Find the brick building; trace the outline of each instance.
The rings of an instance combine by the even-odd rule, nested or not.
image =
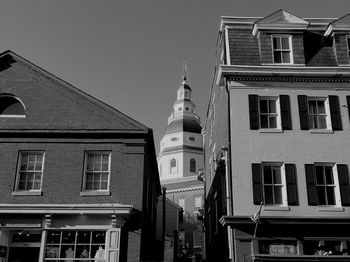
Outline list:
[[[10,51],[6,51],[0,55],[0,192],[0,261],[18,262],[67,261],[154,261],[158,250],[151,249],[157,241],[155,233],[157,196],[161,195],[152,130],[111,107],[74,87]]]
[[[233,261],[237,262],[266,261],[350,261],[350,187],[349,183],[350,147],[350,14],[338,19],[318,18],[301,18],[282,10],[265,17],[222,17],[217,46],[217,63],[214,82],[211,91],[205,128],[206,224],[207,261]]]

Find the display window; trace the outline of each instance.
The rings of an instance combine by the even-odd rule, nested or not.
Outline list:
[[[78,230],[74,231],[68,230],[61,231],[57,230],[50,230],[47,234],[47,238],[45,250],[45,261],[64,261],[68,262],[79,261],[99,261],[104,262],[105,260],[106,231],[88,231]]]

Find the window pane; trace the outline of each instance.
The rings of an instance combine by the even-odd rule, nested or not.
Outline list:
[[[317,116],[318,124],[318,128],[321,129],[325,129],[327,128],[326,117],[327,116]]]
[[[268,101],[266,100],[259,100],[260,109],[260,113],[267,113],[268,111]]]
[[[264,182],[264,184],[272,184],[272,177],[271,166],[263,166]]]
[[[34,162],[35,160],[35,154],[29,154],[29,160],[30,162]]]
[[[318,99],[317,104],[318,113],[325,113],[325,105],[324,101],[319,100]]]
[[[275,113],[277,112],[276,107],[276,101],[274,100],[268,100],[269,109],[269,113]]]
[[[36,190],[40,190],[41,181],[40,183],[40,181],[38,182],[34,182],[34,188],[32,189]]]
[[[325,172],[326,182],[328,185],[332,185],[334,184],[333,180],[332,167],[330,166],[326,166],[325,168]]]
[[[273,187],[271,186],[264,186],[264,192],[265,196],[264,194],[265,200],[264,198],[265,204],[269,205],[273,205],[274,204],[273,199]]]
[[[107,190],[108,188],[108,183],[103,181],[101,183],[101,188],[99,189],[103,190]]]
[[[316,105],[316,101],[311,101],[313,100],[309,101],[308,100],[309,109],[309,113],[311,114],[315,114],[317,112]]]
[[[109,167],[109,163],[108,162],[106,163],[102,163],[102,171],[108,171]]]
[[[93,184],[93,189],[95,190],[99,190],[100,188],[100,182],[98,181],[94,181]]]
[[[263,128],[268,128],[268,116],[266,115],[260,115],[260,127]]]
[[[86,181],[93,181],[93,173],[87,173],[86,176]]]
[[[88,155],[87,160],[87,169],[88,171],[92,171],[93,170],[94,156],[92,155]]]
[[[274,195],[275,199],[274,204],[282,204],[282,187],[278,186],[275,186],[274,189]]]
[[[327,203],[326,198],[325,187],[323,186],[318,186],[316,187],[317,189],[317,193],[319,205],[326,205]]]
[[[324,167],[322,166],[317,166],[315,167],[316,171],[316,183],[319,185],[323,185],[325,184],[324,177]]]
[[[77,234],[77,243],[79,244],[86,243],[90,243],[90,239],[91,233],[90,231],[78,231]]]
[[[282,49],[289,49],[289,38],[283,37],[285,38],[281,38],[282,44]]]
[[[314,129],[317,128],[318,125],[317,124],[316,117],[312,116],[314,115],[309,115],[309,119],[310,129]]]
[[[276,49],[281,49],[280,38],[278,37],[274,37],[273,40],[273,48]]]
[[[277,63],[282,63],[282,59],[281,55],[282,55],[280,51],[274,51],[274,62]]]
[[[334,188],[330,186],[329,186],[327,187],[326,188],[327,197],[328,203],[326,204],[331,205],[335,205],[335,199],[334,192]]]
[[[273,178],[274,184],[282,184],[281,177],[280,167],[276,166],[274,166],[273,169]]]
[[[91,181],[87,181],[86,184],[86,190],[92,190],[93,189],[92,186],[92,182]]]
[[[27,170],[34,171],[34,166],[35,168],[34,163],[35,162],[29,162],[27,166]]]
[[[290,60],[290,52],[288,51],[283,51],[282,54],[282,59],[283,63],[288,63],[292,62]]]
[[[19,190],[25,190],[25,181],[20,181],[18,187]]]
[[[276,118],[278,117],[269,117],[269,128],[277,128],[277,119]]]

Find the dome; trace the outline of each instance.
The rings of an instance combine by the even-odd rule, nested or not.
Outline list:
[[[202,127],[201,126],[195,119],[190,119],[184,118],[186,119],[180,119],[172,121],[168,126],[166,130],[165,134],[168,134],[180,132],[187,132],[201,134]]]

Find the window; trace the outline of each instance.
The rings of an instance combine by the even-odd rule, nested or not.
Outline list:
[[[332,163],[318,163],[314,164],[305,164],[305,170],[307,186],[308,200],[309,205],[330,206],[346,206],[350,205],[350,194],[348,169],[347,165],[342,165],[340,164],[336,165]]]
[[[175,160],[174,158],[170,160],[170,173],[177,173],[177,167],[176,158]]]
[[[25,110],[24,106],[20,100],[14,96],[13,95],[5,94],[1,94],[0,97],[0,117],[25,117]]]
[[[111,154],[110,152],[87,152],[85,159],[85,166],[84,187],[84,191],[108,191],[109,189],[110,164]]]
[[[292,53],[291,36],[272,36],[273,48],[273,61],[274,63],[283,64],[292,64]]]
[[[18,160],[19,166],[17,176],[17,180],[16,191],[41,191],[42,180],[44,165],[44,152],[32,152],[20,152],[19,155],[19,162]]]
[[[273,240],[262,240],[264,241],[259,241],[259,252],[260,254],[279,255],[296,255],[298,254],[297,249],[297,241],[274,240]]]
[[[281,95],[277,97],[267,97],[255,95],[248,95],[249,106],[250,130],[265,129],[286,130],[290,130],[292,127],[291,121],[290,106],[290,99],[288,95]]]
[[[202,208],[202,197],[200,196],[196,196],[194,199],[194,207],[197,208]]]
[[[303,242],[304,252],[305,255],[311,255],[326,256],[339,255],[343,255],[346,251],[347,253],[345,246],[345,241],[327,240],[308,240]]]
[[[75,258],[80,261],[92,261],[95,257],[99,255],[105,257],[106,232],[102,231],[73,231],[69,230],[61,231],[53,231],[49,230],[47,234],[47,239],[45,251],[45,261],[73,261],[73,258]]]
[[[252,166],[252,170],[253,194],[254,204],[259,206],[262,202],[266,205],[288,206],[293,206],[298,205],[298,197],[296,175],[296,169],[294,164],[272,163],[253,163]]]
[[[193,247],[196,248],[200,248],[202,246],[203,240],[203,233],[198,229],[194,229],[193,232]]]
[[[318,97],[310,97],[303,95],[298,95],[299,114],[300,120],[300,125],[302,130],[310,130],[308,129],[317,130],[317,129],[324,130],[342,130],[342,126],[341,115],[338,96]]]
[[[277,128],[277,120],[278,116],[276,102],[277,104],[277,99],[275,98],[259,98],[259,118],[260,128]]]
[[[179,198],[178,201],[179,206],[183,208],[184,211],[185,209],[185,198]]]
[[[191,173],[196,172],[196,160],[192,158],[191,160],[190,158],[190,171]]]
[[[264,164],[262,168],[263,178],[263,185],[264,201],[266,205],[282,205],[284,204],[285,186],[284,187],[285,181],[282,181],[281,167],[280,165],[276,165]]]

